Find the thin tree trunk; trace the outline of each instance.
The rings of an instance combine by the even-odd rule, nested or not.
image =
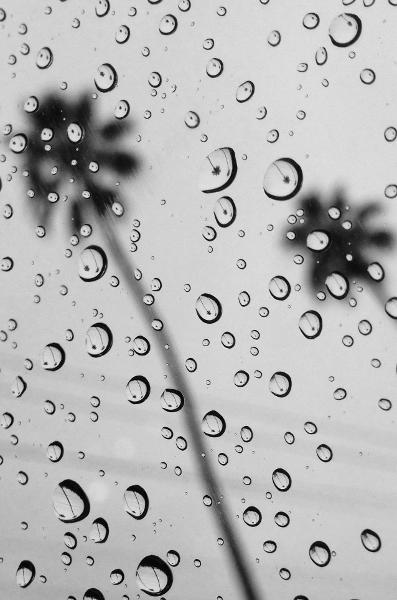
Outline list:
[[[171,334],[165,327],[160,331],[156,332],[158,346],[161,350],[163,358],[173,378],[176,388],[182,392],[185,400],[183,412],[193,445],[196,460],[200,469],[202,477],[212,498],[215,518],[220,526],[240,583],[242,592],[247,600],[260,600],[252,575],[248,566],[244,551],[233,524],[224,498],[217,482],[217,478],[214,472],[196,413],[193,398],[193,393],[179,362]],[[156,318],[164,322],[162,317],[151,308],[145,306],[142,299],[145,292],[142,285],[134,278],[134,269],[121,246],[116,236],[114,226],[107,216],[98,219],[104,235],[127,285],[148,327],[152,328],[152,320]],[[264,594],[260,597],[264,600]]]

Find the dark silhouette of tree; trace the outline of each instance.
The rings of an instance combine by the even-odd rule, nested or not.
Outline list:
[[[300,200],[299,205],[303,210],[302,218],[288,228],[287,241],[305,252],[306,258],[310,260],[309,281],[314,293],[323,289],[328,277],[334,273],[342,275],[348,285],[346,293],[339,298],[345,297],[353,280],[370,283],[379,297],[385,298],[383,286],[384,276],[383,267],[374,261],[374,252],[378,249],[392,248],[393,242],[393,234],[385,228],[376,230],[370,223],[381,211],[381,207],[372,201],[357,208],[349,206],[341,190],[337,190],[331,202],[327,204],[322,202],[318,194],[313,193]]]
[[[50,95],[40,102],[38,109],[28,116],[31,121],[26,154],[26,168],[29,173],[29,184],[34,192],[33,200],[36,204],[35,213],[39,218],[41,225],[46,226],[53,214],[49,194],[59,194],[69,178],[73,178],[73,187],[78,191],[69,199],[71,215],[70,224],[73,229],[79,229],[85,217],[94,215],[105,217],[108,210],[117,199],[117,193],[109,186],[104,183],[103,170],[111,171],[116,175],[124,177],[135,172],[138,167],[138,158],[118,149],[120,139],[128,129],[128,122],[120,121],[111,122],[101,125],[95,123],[93,117],[92,101],[87,95],[83,95],[75,102],[67,102],[54,95]],[[56,173],[49,171],[52,165],[56,166]]]
[[[155,318],[165,324],[157,333],[157,342],[176,389],[182,392],[185,400],[183,411],[191,438],[195,455],[206,489],[212,498],[215,517],[224,535],[244,597],[248,600],[259,600],[259,595],[247,564],[241,541],[238,537],[212,465],[196,412],[193,392],[181,366],[174,339],[161,314],[153,306],[146,306],[142,300],[145,290],[142,282],[138,282],[134,276],[135,268],[130,255],[126,255],[117,235],[116,215],[121,215],[118,195],[114,188],[104,182],[103,170],[108,170],[120,177],[136,173],[140,164],[136,157],[117,149],[117,143],[128,128],[124,121],[107,123],[102,125],[95,121],[90,98],[84,94],[75,102],[66,102],[53,94],[41,100],[36,111],[28,114],[27,145],[25,151],[29,202],[33,203],[34,218],[43,226],[48,226],[57,206],[49,200],[49,194],[60,194],[70,178],[74,179],[73,189],[80,190],[67,199],[70,204],[70,224],[72,231],[76,231],[83,223],[95,219],[100,226],[105,240],[123,276],[127,287],[150,329]],[[57,165],[56,173],[52,176],[51,165]],[[57,196],[50,196],[53,201]]]

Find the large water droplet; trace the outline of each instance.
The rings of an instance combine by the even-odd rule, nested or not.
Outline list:
[[[223,62],[218,58],[211,58],[208,62],[206,68],[206,72],[209,77],[213,78],[217,77],[222,74],[223,70]]]
[[[365,549],[371,552],[376,552],[380,550],[381,546],[381,539],[377,533],[370,529],[366,529],[361,532],[361,541]]]
[[[220,148],[213,151],[207,156],[202,165],[200,172],[199,181],[200,189],[204,192],[208,193],[222,190],[232,182],[236,174],[237,169],[234,151],[230,148]]]
[[[168,412],[175,412],[183,408],[184,404],[184,398],[181,392],[177,390],[168,388],[162,392],[161,397],[161,405],[164,410]]]
[[[272,479],[273,483],[278,490],[284,492],[289,490],[292,482],[289,474],[286,470],[282,468],[277,468],[279,469],[274,470],[272,475]]]
[[[130,379],[126,386],[126,391],[129,402],[136,404],[140,403],[146,400],[150,393],[150,385],[148,380],[144,377],[139,375],[134,377]]]
[[[32,582],[35,577],[36,570],[32,562],[28,560],[23,560],[20,564],[17,570],[16,575],[16,582],[19,587],[24,588],[28,587]]]
[[[103,323],[96,323],[88,329],[86,334],[85,345],[88,354],[93,357],[101,357],[109,351],[113,342],[113,337],[110,328]]]
[[[41,354],[41,365],[43,369],[50,371],[55,371],[61,368],[64,363],[65,359],[65,353],[63,349],[58,343],[52,343],[45,346]]]
[[[324,250],[328,247],[330,242],[330,238],[327,232],[319,230],[315,230],[308,234],[306,240],[306,244],[309,249],[315,252],[319,252]]]
[[[94,281],[102,277],[106,270],[107,266],[107,260],[106,255],[100,247],[96,246],[89,246],[82,251],[79,258],[78,272],[80,277],[83,281]]]
[[[142,559],[137,568],[136,575],[136,580],[138,587],[149,595],[154,596],[159,596],[164,594],[171,588],[173,581],[173,576],[170,567],[159,557],[154,555],[150,555]]]
[[[302,171],[299,165],[291,158],[281,158],[270,164],[265,173],[263,181],[263,190],[269,198],[277,200],[288,200],[297,194],[301,187],[303,179]]]
[[[346,277],[341,273],[335,271],[331,273],[326,277],[325,284],[329,292],[334,298],[341,299],[345,298],[349,290],[349,283]]]
[[[279,371],[274,373],[271,378],[269,384],[269,389],[272,394],[279,397],[286,397],[290,391],[292,386],[292,382],[291,378],[287,373]]]
[[[63,456],[64,452],[64,449],[62,444],[58,441],[54,441],[48,445],[47,452],[47,457],[53,462],[57,462],[61,460]]]
[[[332,42],[335,46],[344,47],[351,45],[358,39],[361,33],[362,26],[360,18],[356,15],[348,13],[342,13],[333,19],[329,28],[329,36]]]
[[[94,82],[97,89],[102,92],[108,92],[114,89],[117,85],[118,79],[116,71],[112,65],[108,63],[104,63],[98,67],[97,72],[94,78]]]
[[[124,494],[124,509],[129,515],[138,520],[143,519],[146,515],[148,511],[149,507],[149,499],[147,493],[138,483],[127,488]]]
[[[311,559],[317,566],[321,567],[325,567],[330,562],[331,558],[331,553],[329,547],[324,542],[320,541],[315,541],[310,547],[309,551],[309,555]]]
[[[105,519],[99,517],[93,521],[89,536],[91,540],[95,543],[103,543],[107,540],[109,533],[109,527]]]
[[[385,311],[387,315],[394,319],[397,319],[397,297],[392,297],[386,302],[385,307]]]
[[[217,298],[210,294],[204,293],[197,298],[195,308],[196,308],[196,312],[199,317],[203,322],[211,324],[219,320],[222,314],[222,308],[221,304]]]
[[[85,493],[78,483],[72,480],[66,479],[58,484],[53,493],[53,505],[56,516],[63,522],[76,522],[83,519],[89,514],[90,506],[89,501]]]
[[[94,588],[91,588],[86,591],[84,595],[83,600],[105,600],[105,598],[103,594],[98,589]]]
[[[218,437],[222,435],[226,429],[226,425],[225,420],[221,414],[214,410],[212,410],[205,414],[202,420],[202,429],[204,433],[208,436],[213,437]]]
[[[243,83],[237,88],[236,95],[236,100],[240,103],[246,102],[247,101],[251,98],[254,93],[255,89],[255,87],[252,81],[247,81]]]
[[[43,69],[50,67],[53,61],[53,54],[50,48],[46,47],[42,47],[37,54],[36,59],[36,64],[38,68]]]
[[[314,339],[320,335],[322,330],[322,317],[318,312],[313,310],[309,310],[302,314],[299,320],[299,328],[302,333],[306,338],[310,339]]]
[[[214,207],[214,216],[217,223],[220,227],[226,227],[232,224],[236,217],[236,207],[234,202],[231,198],[227,196],[223,196],[216,201]]]
[[[260,511],[257,507],[253,506],[249,506],[244,510],[243,515],[243,519],[246,524],[251,527],[254,527],[259,525],[262,519],[262,516]]]
[[[171,14],[166,14],[161,20],[159,26],[159,30],[163,35],[167,35],[172,34],[177,28],[177,24],[178,26],[177,20],[175,16]]]
[[[270,280],[269,285],[269,291],[273,298],[280,300],[285,300],[289,295],[291,290],[291,286],[286,278],[282,276],[275,276]]]

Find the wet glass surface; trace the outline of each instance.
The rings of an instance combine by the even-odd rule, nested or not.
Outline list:
[[[0,134],[1,292],[0,325],[0,592],[5,599],[134,600],[155,597],[178,600],[366,600],[395,598],[397,537],[395,516],[397,447],[395,421],[397,274],[395,265],[397,104],[396,36],[397,0],[348,0],[323,2],[174,0],[6,1],[0,7]]]

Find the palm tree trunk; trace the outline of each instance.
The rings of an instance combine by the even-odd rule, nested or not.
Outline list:
[[[242,592],[246,600],[259,600],[259,596],[252,576],[249,569],[242,546],[230,517],[230,513],[217,481],[209,456],[195,409],[192,390],[181,368],[170,332],[165,333],[164,327],[157,335],[158,346],[173,378],[176,388],[182,392],[185,400],[183,412],[193,445],[197,462],[203,479],[213,500],[214,515],[221,529],[239,580]],[[141,312],[144,319],[150,328],[154,317],[163,321],[160,314],[151,309],[146,308],[142,301],[144,292],[142,284],[134,279],[134,269],[121,246],[115,233],[114,226],[107,216],[98,219],[100,223],[104,236],[122,273],[129,290]]]

